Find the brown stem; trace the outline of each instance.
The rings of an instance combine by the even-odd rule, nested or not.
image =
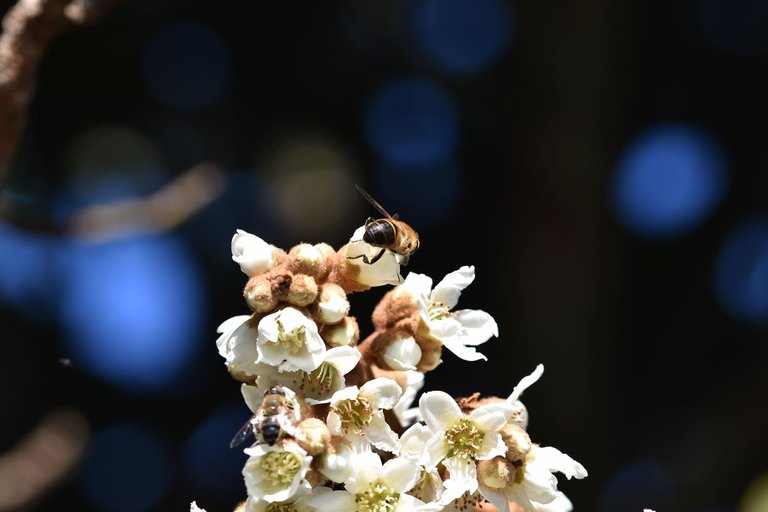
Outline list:
[[[38,66],[45,51],[53,38],[71,27],[97,19],[113,4],[120,0],[19,0],[7,13],[3,20],[3,31],[0,37],[0,128],[0,190],[4,187],[8,178],[8,172],[26,123],[28,107],[35,88],[35,78]]]

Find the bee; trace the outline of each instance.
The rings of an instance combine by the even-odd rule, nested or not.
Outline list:
[[[281,439],[288,437],[298,437],[298,415],[292,402],[287,395],[286,389],[278,385],[271,387],[265,391],[261,405],[254,415],[243,425],[230,442],[230,448],[234,448],[244,442],[252,433],[255,437],[258,443],[265,443],[273,447]]]
[[[386,217],[374,220],[371,216],[366,220],[363,241],[370,245],[381,249],[371,260],[364,254],[352,257],[350,259],[362,258],[366,264],[375,264],[382,256],[387,249],[402,256],[401,266],[407,265],[410,255],[419,248],[419,237],[416,231],[406,223],[398,218],[397,214],[391,215],[360,186],[355,185],[357,189],[369,203]]]

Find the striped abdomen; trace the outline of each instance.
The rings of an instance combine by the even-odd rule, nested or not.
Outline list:
[[[395,243],[397,235],[397,230],[393,222],[388,219],[377,219],[366,224],[363,239],[365,242],[373,246],[382,247],[392,247]]]

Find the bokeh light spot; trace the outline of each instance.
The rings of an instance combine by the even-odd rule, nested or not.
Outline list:
[[[451,157],[457,143],[458,133],[458,121],[453,101],[450,95],[435,82],[422,78],[407,78],[386,85],[377,92],[367,112],[366,130],[370,144],[379,156],[389,163],[410,167],[431,167],[441,164]]]
[[[195,492],[195,498],[236,499],[244,492],[241,473],[246,457],[241,449],[229,449],[229,443],[235,434],[250,416],[250,412],[245,406],[224,408],[218,411],[201,424],[188,439],[184,446],[184,465],[185,475]]]
[[[28,314],[34,314],[36,309],[45,299],[46,295],[45,291],[47,274],[46,269],[51,267],[51,257],[55,242],[50,239],[27,233],[12,226],[0,224],[0,302],[12,305]]]
[[[413,6],[412,26],[415,39],[424,57],[434,66],[444,71],[466,74],[476,73],[487,69],[502,56],[510,41],[512,29],[512,14],[508,5],[501,0],[419,0]]]
[[[765,512],[768,508],[768,473],[764,473],[751,482],[741,499],[740,508],[740,512]]]
[[[374,172],[375,198],[393,215],[397,212],[402,219],[416,229],[432,226],[440,222],[456,208],[461,182],[461,174],[458,164],[454,161],[449,161],[444,164],[427,169],[414,170],[396,166],[380,165]],[[381,215],[371,209],[369,215],[376,218]]]
[[[208,107],[223,97],[229,90],[232,75],[230,54],[226,45],[217,32],[205,25],[197,22],[183,21],[167,25],[154,34],[146,46],[143,57],[143,75],[147,88],[157,101],[165,105],[177,108],[194,110]]]
[[[177,239],[167,236],[158,235],[127,238],[100,244],[71,243],[63,257],[62,276],[67,282],[60,291],[60,312],[65,331],[64,342],[75,363],[98,377],[133,392],[157,391],[174,384],[204,339],[201,331],[205,305],[202,283],[184,247]]]
[[[768,216],[746,221],[735,229],[725,242],[719,254],[715,272],[715,286],[718,299],[728,314],[737,319],[749,323],[768,323]]]
[[[602,492],[600,499],[600,512],[635,512],[648,508],[655,510],[672,510],[676,493],[675,486],[669,478],[657,464],[646,461],[639,461],[622,468],[609,482]]]
[[[721,199],[727,187],[728,177],[724,155],[717,142],[709,135],[695,128],[683,125],[669,124],[653,128],[632,141],[621,156],[616,169],[611,192],[614,207],[621,223],[631,232],[642,237],[664,239],[682,235],[698,227]]]
[[[157,503],[168,491],[170,483],[171,467],[165,445],[150,429],[136,425],[124,424],[110,427],[97,434],[90,444],[82,465],[80,477],[80,489],[95,511],[123,512],[141,512],[149,510],[157,510]]]

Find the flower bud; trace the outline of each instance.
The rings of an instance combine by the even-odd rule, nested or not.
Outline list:
[[[507,447],[506,458],[511,461],[525,461],[533,446],[529,436],[521,427],[512,423],[507,423],[500,431],[503,441]]]
[[[263,313],[270,311],[276,307],[279,299],[273,294],[271,284],[260,276],[251,277],[244,290],[244,297],[248,305],[254,312]]]
[[[383,359],[392,370],[400,371],[411,370],[415,370],[422,357],[422,352],[419,346],[413,337],[404,337],[398,336],[387,345],[382,356]]]
[[[238,230],[232,239],[231,244],[232,259],[238,264],[243,272],[250,277],[256,276],[265,272],[274,266],[275,262],[273,256],[273,247],[257,236],[253,235],[242,230]]]
[[[345,316],[340,323],[332,325],[322,325],[320,332],[321,336],[326,343],[332,347],[349,345],[353,346],[356,345],[359,339],[359,327],[354,317]]]
[[[336,251],[332,246],[326,243],[320,243],[313,246],[317,251],[319,251],[323,258],[327,259],[335,255]]]
[[[302,243],[292,248],[288,255],[289,261],[289,267],[295,272],[315,276],[323,274],[327,270],[324,256],[316,247],[306,243]]]
[[[503,457],[498,456],[488,460],[477,461],[477,472],[478,478],[485,486],[495,489],[501,489],[507,486],[507,484],[513,480],[515,475],[515,468],[513,464]]]
[[[318,287],[314,279],[310,276],[302,274],[295,274],[292,279],[288,293],[286,297],[286,301],[296,306],[303,307],[308,305],[316,300],[318,293]]]
[[[316,319],[322,323],[327,324],[334,324],[338,323],[346,316],[349,311],[350,305],[346,298],[346,294],[340,286],[328,283],[323,286],[319,301],[317,305]]]
[[[326,451],[330,445],[330,433],[324,421],[317,418],[309,418],[301,422],[300,427],[303,436],[297,439],[298,444],[310,455],[315,456]]]

